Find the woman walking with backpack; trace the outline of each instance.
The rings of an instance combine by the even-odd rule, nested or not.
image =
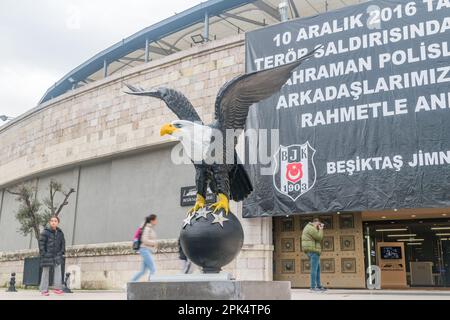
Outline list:
[[[156,251],[157,246],[156,237],[157,239],[156,233],[154,229],[157,223],[157,216],[153,214],[146,218],[144,223],[141,228],[140,239],[139,253],[142,258],[142,266],[140,271],[133,277],[131,281],[134,282],[138,281],[145,273],[148,268],[149,272],[149,279],[156,271],[153,255]]]

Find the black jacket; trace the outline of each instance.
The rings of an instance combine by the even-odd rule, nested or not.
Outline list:
[[[65,251],[65,239],[62,230],[58,228],[54,231],[47,227],[41,232],[39,243],[40,263],[42,267],[49,267],[62,264]]]

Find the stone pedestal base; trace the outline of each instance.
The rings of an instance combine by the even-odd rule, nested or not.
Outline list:
[[[291,300],[291,284],[287,281],[235,281],[229,280],[221,281],[207,280],[205,281],[171,281],[159,282],[155,281],[149,282],[130,282],[127,286],[127,299],[130,300]]]
[[[188,274],[166,275],[152,275],[150,282],[193,282],[198,281],[203,282],[207,281],[211,282],[218,281],[224,281],[235,280],[232,275],[232,274],[224,272],[219,273],[210,273]]]

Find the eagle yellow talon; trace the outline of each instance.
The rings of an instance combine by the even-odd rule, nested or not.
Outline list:
[[[218,201],[210,206],[210,208],[214,208],[213,214],[214,213],[222,209],[224,210],[226,215],[228,215],[229,211],[229,201],[226,195],[225,195],[221,193],[219,194],[218,195]]]
[[[197,197],[196,202],[193,208],[191,208],[188,212],[188,216],[192,215],[200,209],[205,207],[205,199],[202,195],[198,194],[197,193]]]

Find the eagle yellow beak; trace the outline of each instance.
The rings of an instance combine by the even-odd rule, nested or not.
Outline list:
[[[169,123],[163,125],[160,130],[160,136],[163,136],[168,134],[170,135],[174,133],[176,131],[180,129],[178,129],[171,124]]]

